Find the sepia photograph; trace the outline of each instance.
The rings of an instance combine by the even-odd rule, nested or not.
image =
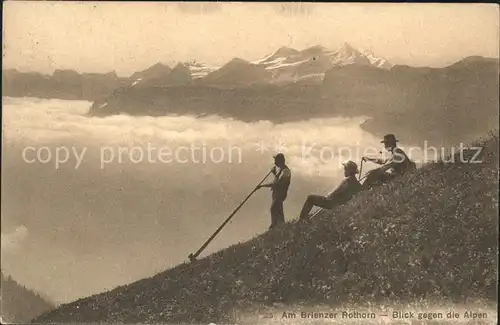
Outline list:
[[[499,77],[500,16],[498,4],[472,3],[167,2],[73,1],[11,1],[2,3],[1,275],[0,316],[1,324],[227,324],[236,325],[309,324],[498,324]]]

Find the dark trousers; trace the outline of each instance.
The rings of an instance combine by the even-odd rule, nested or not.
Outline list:
[[[369,172],[363,184],[364,187],[369,187],[387,182],[393,179],[397,176],[396,174],[392,174],[385,172],[378,168]]]
[[[301,220],[308,219],[308,217],[309,213],[313,207],[313,206],[317,206],[322,208],[329,209],[333,206],[333,201],[326,198],[327,197],[316,195],[309,195],[306,200],[304,204],[299,217]]]
[[[273,198],[270,211],[271,213],[271,222],[270,229],[275,227],[276,226],[285,222],[284,216],[283,205],[284,200],[277,198]]]

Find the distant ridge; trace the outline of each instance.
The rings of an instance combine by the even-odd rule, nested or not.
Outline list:
[[[73,70],[56,70],[51,76],[38,73],[21,73],[14,69],[7,69],[2,71],[2,91],[3,95],[15,97],[32,97],[89,100],[94,101],[109,95],[116,89],[123,87],[167,87],[190,84],[192,82],[199,84],[221,86],[239,86],[261,84],[265,83],[284,84],[299,82],[313,84],[320,84],[327,70],[333,67],[353,64],[370,65],[380,68],[389,69],[393,66],[384,59],[376,56],[371,52],[360,52],[346,42],[340,49],[334,51],[318,45],[307,48],[300,51],[289,47],[281,47],[271,54],[259,60],[250,62],[236,57],[220,67],[208,65],[202,62],[192,61],[178,63],[176,72],[171,75],[173,69],[167,65],[159,62],[144,70],[133,73],[130,77],[118,77],[114,71],[109,73],[85,73],[81,74]]]
[[[114,71],[102,74],[96,73],[79,73],[73,70],[55,70],[51,76],[33,72],[23,73],[13,69],[2,70],[2,96],[21,97],[56,98],[70,100],[87,100],[92,101],[100,99],[107,96],[115,89],[125,86],[129,82],[127,78],[119,78]]]
[[[27,323],[35,317],[55,307],[54,304],[44,299],[43,297],[19,284],[9,276],[5,277],[2,271],[1,276],[0,288],[1,294],[0,299],[1,311],[0,316],[2,319],[2,324],[9,323]]]
[[[226,85],[248,85],[269,82],[271,75],[263,66],[256,65],[241,58],[233,58],[233,59],[218,69],[210,73],[200,80],[201,84]]]
[[[340,116],[366,116],[371,118],[362,125],[363,129],[373,134],[382,135],[389,129],[405,138],[406,143],[422,145],[425,140],[441,144],[475,138],[485,130],[497,125],[498,109],[498,61],[487,58],[467,58],[445,68],[413,67],[396,65],[389,69],[382,69],[370,64],[349,64],[330,67],[324,74],[320,73],[332,56],[323,56],[301,66],[290,66],[290,73],[286,75],[285,63],[281,63],[281,72],[277,75],[263,64],[256,64],[237,58],[209,74],[205,78],[193,80],[191,84],[172,87],[137,87],[119,89],[105,99],[95,101],[90,110],[89,115],[102,116],[121,114],[159,116],[173,114],[212,115],[235,118],[244,121],[270,120],[275,124],[313,118]],[[308,48],[307,53],[323,53],[324,47]],[[408,121],[425,120],[426,122],[408,127]]]

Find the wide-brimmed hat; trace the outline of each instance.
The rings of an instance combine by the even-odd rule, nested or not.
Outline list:
[[[394,142],[399,142],[399,140],[397,140],[394,134],[387,134],[383,137],[385,138],[381,141],[381,143]]]
[[[349,161],[342,163],[342,164],[346,170],[350,170],[355,172],[356,174],[359,173],[358,166],[355,162],[351,161]]]

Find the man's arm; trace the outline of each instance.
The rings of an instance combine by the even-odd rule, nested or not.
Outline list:
[[[385,172],[395,167],[397,163],[393,160],[392,160],[388,162],[384,165],[378,168],[383,172]]]
[[[286,169],[283,169],[279,177],[272,182],[267,184],[263,184],[257,187],[260,188],[267,187],[272,188],[276,187],[280,183],[284,181],[286,179],[291,177],[291,175],[290,170]],[[275,170],[273,172],[275,175]]]
[[[385,164],[381,167],[379,169],[384,172],[393,168],[398,164],[402,162],[405,158],[405,154],[404,153],[401,149],[397,148],[396,148],[391,156],[386,160]]]
[[[258,185],[257,188],[258,189],[265,187],[271,187],[274,182],[273,180],[273,182],[265,184]],[[275,175],[276,175],[276,166],[275,166],[271,169],[271,173]]]
[[[367,161],[368,161],[381,165],[385,164],[387,161],[387,160],[376,158],[366,157],[362,157],[362,160]]]

